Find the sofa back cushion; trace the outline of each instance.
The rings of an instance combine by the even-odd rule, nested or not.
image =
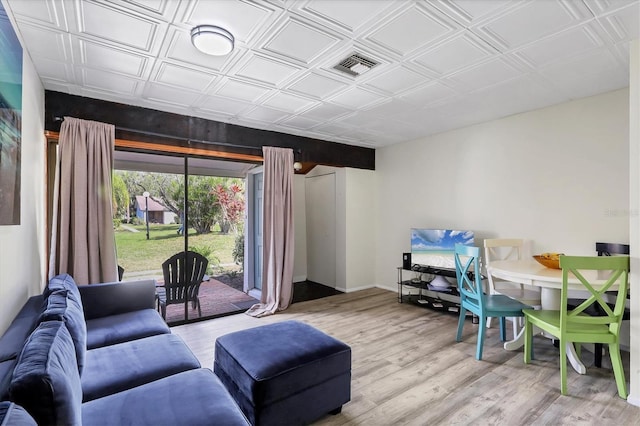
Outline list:
[[[8,398],[9,387],[14,367],[27,339],[36,326],[39,318],[42,312],[43,296],[38,295],[29,298],[0,339],[0,400]]]
[[[72,276],[68,274],[60,274],[50,279],[48,283],[43,292],[44,297],[47,298],[52,292],[59,291],[67,291],[71,292],[71,296],[75,299],[81,304],[81,298],[79,290],[77,285],[74,280]]]
[[[18,313],[0,339],[0,362],[17,358],[21,351],[27,338],[35,328],[38,322],[39,317],[43,310],[43,296],[40,295],[29,298]]]
[[[9,388],[13,374],[13,371],[17,362],[17,357],[12,359],[0,362],[0,400],[5,400],[9,399]]]
[[[82,374],[87,348],[87,329],[82,306],[74,296],[72,292],[67,290],[55,290],[44,300],[44,310],[40,317],[39,322],[55,320],[64,322],[70,334],[74,344],[79,374]]]
[[[74,344],[65,324],[60,321],[47,321],[40,323],[29,337],[21,353],[14,371],[10,389],[10,396],[13,401],[25,408],[38,424],[73,425],[81,425],[82,388],[76,362]]]

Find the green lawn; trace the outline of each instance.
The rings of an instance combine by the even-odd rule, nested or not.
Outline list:
[[[150,224],[150,239],[146,240],[146,225],[125,225],[141,232],[133,232],[126,230],[121,227],[115,231],[117,248],[118,262],[127,272],[131,272],[155,270],[161,270],[162,263],[172,255],[184,249],[184,240],[182,235],[177,234],[178,225],[162,225]],[[216,263],[215,258],[222,264],[234,263],[232,253],[235,241],[235,234],[222,234],[215,232],[196,236],[195,231],[189,230],[189,248],[207,246],[211,248],[210,265]]]

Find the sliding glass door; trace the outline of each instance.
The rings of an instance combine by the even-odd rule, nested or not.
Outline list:
[[[242,311],[258,301],[244,293],[244,264],[245,176],[254,165],[199,158],[132,153],[117,151],[114,182],[122,181],[128,197],[114,194],[114,198],[129,200],[128,208],[117,207],[118,216],[115,220],[119,263],[124,268],[123,281],[152,277],[156,280],[164,307],[163,311],[169,325]],[[187,302],[172,303],[172,294],[168,294],[167,276],[163,271],[163,263],[189,251],[198,253],[197,258],[202,260],[200,265],[187,263],[188,268],[179,269],[178,274],[183,278],[195,268],[201,268],[205,263],[204,275],[194,275],[199,283]]]

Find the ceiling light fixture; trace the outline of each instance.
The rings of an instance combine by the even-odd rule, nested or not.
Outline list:
[[[227,55],[233,50],[235,40],[233,35],[225,29],[217,26],[209,25],[201,25],[194,27],[191,31],[191,40],[193,45],[200,51],[208,55],[221,56]]]

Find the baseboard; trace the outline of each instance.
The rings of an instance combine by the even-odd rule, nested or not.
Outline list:
[[[293,279],[293,283],[302,282],[307,280],[307,276],[305,275],[302,275],[298,276],[294,276]]]
[[[367,285],[369,286],[352,287],[348,288],[336,287],[336,290],[340,291],[344,293],[350,293],[354,292],[368,289],[377,287],[374,285]]]
[[[398,291],[398,287],[397,285],[391,286],[393,287],[382,285],[376,285],[372,287],[374,287],[377,288],[394,292],[396,292]]]
[[[247,294],[252,297],[258,300],[261,300],[261,291],[254,288],[254,289],[249,290]]]

